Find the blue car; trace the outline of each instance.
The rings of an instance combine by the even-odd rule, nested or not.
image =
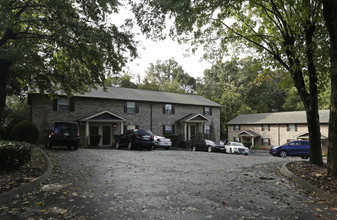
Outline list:
[[[305,159],[309,158],[309,150],[310,146],[309,145],[309,141],[299,140],[295,140],[297,141],[292,141],[286,144],[279,146],[271,148],[269,153],[274,156],[279,156],[284,158],[288,156],[299,156],[303,159]]]

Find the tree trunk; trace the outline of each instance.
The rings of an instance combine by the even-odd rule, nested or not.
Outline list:
[[[2,130],[2,117],[5,107],[6,103],[7,91],[7,85],[9,77],[9,69],[12,64],[12,62],[7,60],[1,59],[0,60],[0,133]]]
[[[337,176],[337,13],[336,15],[337,7],[337,0],[323,0],[323,12],[330,38],[330,55],[331,71],[330,69],[331,75],[331,104],[330,108],[329,129],[329,136],[328,157],[328,161],[327,165],[328,169],[328,173],[333,176]]]
[[[306,113],[307,117],[308,127],[310,146],[310,162],[319,166],[323,166],[321,143],[320,123],[319,121],[318,102],[317,73],[314,60],[314,53],[316,45],[313,40],[314,35],[316,27],[316,24],[308,20],[305,30],[306,50],[306,56],[308,65],[309,81],[309,90],[310,94],[309,99],[309,106],[306,106]]]

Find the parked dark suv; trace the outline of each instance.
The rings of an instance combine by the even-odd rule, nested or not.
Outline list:
[[[80,139],[79,128],[77,123],[75,122],[56,122],[49,128],[48,133],[46,145],[46,148],[50,148],[50,149],[54,146],[66,146],[70,149],[73,145],[74,149],[78,149]]]
[[[154,136],[151,131],[147,130],[134,129],[132,130],[127,130],[120,138],[116,144],[116,149],[119,149],[123,147],[127,147],[129,150],[134,149],[143,149],[152,150],[154,146]]]

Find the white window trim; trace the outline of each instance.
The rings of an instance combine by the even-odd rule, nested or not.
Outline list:
[[[204,134],[211,134],[211,125],[207,124],[205,124],[204,129]]]
[[[70,111],[70,99],[65,97],[59,97],[57,104],[57,110],[60,111]],[[66,107],[66,109],[62,109],[60,108],[61,106]]]
[[[171,104],[165,104],[165,114],[173,114],[173,105]]]
[[[171,125],[165,125],[165,134],[173,134],[173,126]],[[168,128],[170,129],[167,129]]]
[[[136,102],[131,102],[127,101],[126,108],[127,106],[127,113],[136,113]]]

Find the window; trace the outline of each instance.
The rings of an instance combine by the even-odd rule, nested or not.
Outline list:
[[[164,104],[163,107],[163,113],[166,114],[174,114],[174,108],[172,104]]]
[[[205,125],[204,129],[204,133],[207,134],[211,134],[211,125]]]
[[[234,130],[236,131],[240,131],[240,125],[234,125]]]
[[[240,142],[240,141],[239,137],[234,137],[234,142]]]
[[[268,124],[264,124],[262,125],[261,126],[261,130],[264,131],[270,131],[270,126]]]
[[[163,134],[174,134],[174,126],[170,125],[164,125],[163,128]]]
[[[67,98],[63,97],[59,97],[58,102],[58,111],[70,111],[70,100]]]
[[[296,124],[288,124],[287,131],[293,132],[297,131],[297,127]]]
[[[138,111],[137,107],[137,103],[135,102],[126,102],[125,111],[127,113],[137,113]]]
[[[204,115],[212,115],[212,111],[211,107],[205,106],[204,109]]]
[[[270,145],[270,139],[268,138],[262,138],[262,144],[263,146],[267,146]]]

